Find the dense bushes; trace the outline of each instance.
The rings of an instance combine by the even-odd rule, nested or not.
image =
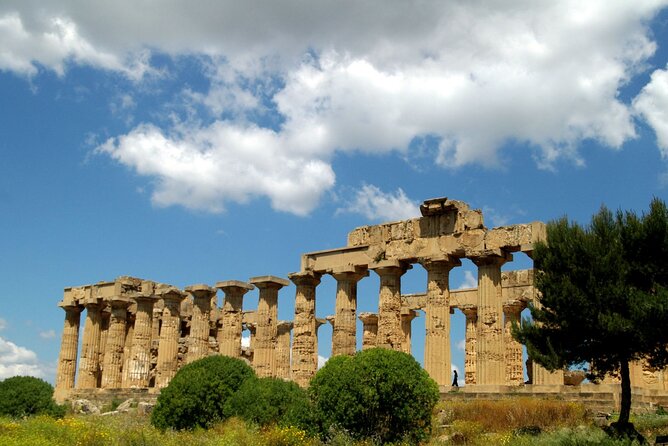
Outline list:
[[[162,390],[152,414],[151,419],[152,424],[160,429],[172,428],[178,430],[199,427],[207,428],[217,421],[224,419],[223,409],[230,396],[240,388],[244,381],[255,376],[253,370],[241,360],[223,356],[215,355],[187,364],[179,370],[167,387]]]
[[[319,371],[311,382],[310,393],[320,431],[323,435],[341,428],[355,438],[373,438],[382,442],[405,440],[415,443],[428,437],[431,431],[431,422],[432,410],[439,398],[439,391],[437,385],[410,355],[396,351],[377,348],[363,351],[351,357],[343,356],[333,358]]]
[[[309,432],[313,425],[313,419],[307,392],[294,383],[275,378],[247,379],[241,386],[238,391],[229,398],[224,408],[224,413],[226,417],[236,416],[261,426],[273,424],[281,426],[294,426]]]
[[[43,380],[38,378],[26,376],[16,376],[0,381],[0,415],[8,416],[16,418],[39,414],[43,414],[60,417],[64,415],[64,407],[57,405],[53,399],[53,388],[50,384]]]

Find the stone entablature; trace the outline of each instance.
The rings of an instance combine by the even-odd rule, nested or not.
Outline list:
[[[327,321],[333,326],[332,355],[352,355],[357,349],[357,318],[363,322],[362,349],[381,346],[411,353],[412,321],[424,312],[426,333],[423,365],[443,390],[449,388],[451,359],[450,315],[457,309],[466,316],[464,383],[480,390],[523,385],[522,346],[511,337],[511,325],[519,321],[521,311],[534,301],[533,270],[501,271],[502,265],[510,263],[514,252],[532,253],[533,243],[545,237],[545,225],[539,222],[486,229],[481,211],[471,209],[463,202],[441,198],[425,201],[421,207],[422,218],[358,228],[349,233],[347,247],[302,255],[300,271],[288,275],[290,280],[273,276],[257,276],[247,282],[232,280],[187,286],[183,291],[172,286],[126,276],[106,282],[65,289],[59,306],[66,312],[56,382],[56,399],[66,399],[69,393],[101,389],[148,389],[149,393],[165,386],[183,364],[214,353],[247,359],[259,375],[290,379],[305,387],[316,372],[318,361],[318,328]],[[371,274],[379,277],[378,313],[357,313],[357,284]],[[633,384],[657,392],[668,392],[668,374],[639,363],[633,366]],[[335,314],[324,318],[316,318],[317,288],[326,273],[336,279]],[[478,268],[478,287],[450,291],[449,273],[461,265],[462,258],[469,258]],[[401,295],[401,278],[413,266],[427,270],[426,293]],[[564,383],[563,372],[550,373],[535,364],[526,371],[534,387],[559,389]],[[279,291],[292,282],[296,286],[294,320],[278,321]],[[243,311],[243,302],[249,292],[258,295],[259,303],[256,311]],[[250,347],[242,347],[242,331],[250,333]],[[81,358],[77,358],[82,321]]]

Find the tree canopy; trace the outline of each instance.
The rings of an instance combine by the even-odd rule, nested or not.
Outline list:
[[[519,341],[525,343],[530,357],[549,370],[555,370],[575,365],[588,365],[589,377],[596,379],[612,373],[620,374],[622,389],[622,397],[619,424],[628,424],[631,400],[629,365],[631,361],[646,359],[651,366],[662,367],[668,364],[668,270],[668,210],[664,202],[654,198],[648,212],[639,217],[635,213],[618,211],[615,215],[605,207],[593,216],[589,225],[583,226],[563,218],[547,223],[547,241],[537,243],[534,248],[535,284],[539,292],[538,303],[531,308],[532,320],[524,320],[522,326],[515,329],[515,334]]]

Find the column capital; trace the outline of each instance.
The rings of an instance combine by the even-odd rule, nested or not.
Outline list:
[[[458,308],[468,317],[472,317],[477,315],[477,306],[471,305],[464,305]]]
[[[400,276],[404,274],[407,270],[412,269],[412,265],[406,262],[401,261],[397,260],[383,260],[369,264],[369,269],[374,271],[379,275],[391,275]]]
[[[369,272],[368,269],[357,266],[351,265],[346,266],[341,266],[333,268],[328,273],[338,281],[347,280],[351,280],[357,282],[363,278],[369,276]]]
[[[526,302],[521,300],[509,300],[504,302],[503,303],[503,309],[504,313],[508,314],[519,313],[527,307]]]
[[[500,266],[509,261],[512,261],[513,257],[512,254],[501,249],[489,249],[471,254],[467,256],[476,266],[495,265]]]
[[[172,286],[168,286],[166,287],[162,287],[157,290],[157,294],[166,302],[168,301],[179,302],[185,298],[186,294],[177,288]]]
[[[66,301],[62,301],[58,303],[58,306],[67,312],[74,312],[79,313],[83,311],[84,307],[84,306],[79,304],[75,301],[71,301],[67,302]]]
[[[210,297],[217,292],[216,288],[211,287],[205,284],[195,284],[185,287],[184,290],[185,292],[191,294],[195,297],[199,298]]]
[[[268,275],[266,276],[259,276],[253,277],[249,279],[249,283],[261,290],[264,289],[271,289],[280,290],[281,288],[290,284],[288,280],[274,276]]]
[[[461,266],[461,260],[456,257],[448,255],[441,255],[443,256],[422,257],[418,259],[418,263],[424,267],[427,270],[434,268],[444,267],[450,269],[456,267]]]
[[[241,293],[242,295],[256,288],[254,286],[246,282],[235,280],[229,280],[225,281],[220,281],[215,284],[215,288],[220,289],[225,293]]]
[[[132,300],[128,296],[122,295],[113,296],[107,300],[112,309],[126,309],[132,304]]]
[[[289,331],[293,329],[293,323],[292,321],[288,321],[280,320],[277,324],[277,328],[279,332],[281,331],[286,332],[284,331]]]
[[[297,286],[316,286],[320,284],[321,278],[321,274],[310,270],[298,272],[288,274],[289,279]]]
[[[401,316],[402,320],[409,321],[411,321],[417,317],[418,317],[418,314],[416,310],[406,308],[402,308],[401,312]]]
[[[365,324],[377,324],[378,322],[378,314],[374,313],[366,312],[364,312],[359,314],[358,319],[359,319]]]

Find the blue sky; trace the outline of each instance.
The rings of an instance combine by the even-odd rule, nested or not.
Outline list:
[[[487,227],[567,216],[583,223],[601,206],[643,211],[653,197],[668,197],[668,1],[408,2],[239,2],[127,1],[110,2],[7,0],[0,4],[0,277],[0,378],[26,372],[53,380],[64,314],[56,305],[64,288],[129,275],[183,286],[270,274],[284,277],[299,269],[301,253],[344,246],[348,232],[358,226],[415,216],[421,200],[444,195],[483,210]],[[378,280],[373,274],[359,285],[359,311],[376,311]],[[318,290],[317,313],[323,317],[334,312],[334,280],[326,276]],[[463,316],[453,315],[453,360],[462,369]],[[422,292],[427,274],[417,265],[404,277],[403,292]],[[453,289],[475,282],[475,268],[468,262],[451,274]],[[292,320],[294,286],[280,291],[279,317]],[[424,319],[414,320],[414,353],[421,361]],[[329,357],[331,329],[322,327],[319,353]],[[505,269],[525,268],[531,264],[520,254]],[[246,308],[257,306],[257,291],[247,296]]]

